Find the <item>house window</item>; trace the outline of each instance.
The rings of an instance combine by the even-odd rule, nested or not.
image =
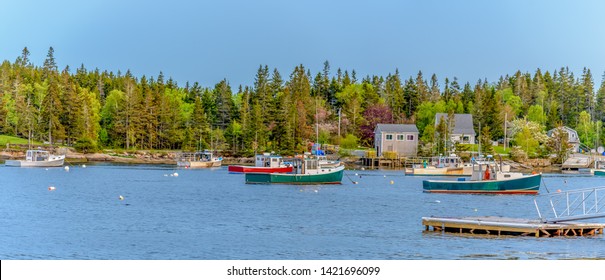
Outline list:
[[[466,143],[470,142],[470,137],[468,136],[463,136],[462,139],[463,142]]]
[[[414,141],[414,135],[412,134],[408,134],[407,137],[407,141]]]
[[[386,140],[393,140],[393,135],[391,134],[386,134]]]
[[[402,134],[398,134],[397,137],[398,142],[399,141],[403,141],[404,139],[404,135]]]

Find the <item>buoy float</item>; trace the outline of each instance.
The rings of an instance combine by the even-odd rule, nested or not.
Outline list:
[[[556,191],[559,193],[562,191],[559,189]]]
[[[84,164],[83,163],[82,168],[86,168],[86,165]]]
[[[474,211],[475,212],[477,212],[479,210],[475,208]]]
[[[178,177],[178,173],[176,171],[173,175],[176,177]]]
[[[392,179],[390,182],[391,185],[395,183],[394,182]]]
[[[386,175],[384,175],[384,178],[386,178]]]
[[[364,171],[366,169],[362,167],[361,170]]]
[[[53,186],[49,186],[48,189],[50,191],[54,191],[56,188]]]
[[[358,176],[358,173],[355,173],[355,176]]]
[[[438,200],[435,200],[436,203],[440,203],[442,201]]]
[[[124,198],[121,194],[119,197],[119,200],[124,200]]]
[[[65,166],[64,169],[65,171],[69,171],[70,167],[69,169],[69,166]]]

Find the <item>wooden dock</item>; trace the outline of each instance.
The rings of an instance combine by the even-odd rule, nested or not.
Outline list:
[[[359,159],[361,165],[367,167],[371,169],[380,168],[390,168],[392,169],[405,167],[405,164],[406,158],[402,157],[394,158],[390,158],[375,157],[371,158],[365,157],[363,157]]]
[[[604,233],[605,224],[595,223],[574,223],[570,222],[546,223],[535,220],[487,216],[485,217],[463,217],[459,218],[449,217],[422,217],[422,223],[428,231],[438,231],[450,233],[488,235],[530,236],[541,237],[568,236],[593,236]]]

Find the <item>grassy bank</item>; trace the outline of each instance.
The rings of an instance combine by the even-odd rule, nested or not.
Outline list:
[[[28,140],[26,139],[21,138],[12,136],[4,135],[0,135],[0,146],[5,147],[7,143],[12,144],[28,144]],[[39,142],[33,141],[32,144],[40,144]]]

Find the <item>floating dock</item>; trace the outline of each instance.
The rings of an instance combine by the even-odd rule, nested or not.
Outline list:
[[[428,231],[438,231],[452,233],[461,233],[483,235],[495,235],[548,237],[561,236],[589,236],[602,235],[604,232],[605,224],[595,223],[581,223],[569,222],[547,223],[538,220],[534,220],[499,217],[487,216],[485,217],[463,217],[459,218],[445,217],[422,217],[422,223]]]

